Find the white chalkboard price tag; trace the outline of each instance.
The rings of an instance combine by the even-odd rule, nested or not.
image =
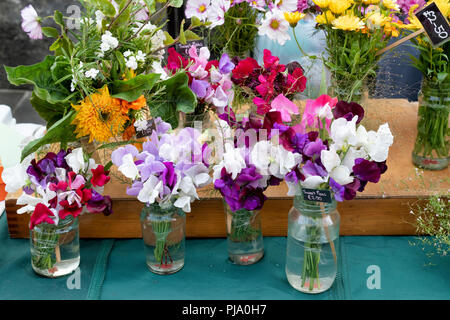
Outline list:
[[[326,190],[312,189],[302,188],[303,198],[304,200],[311,201],[327,203],[331,203],[332,201],[331,194],[330,190]]]
[[[417,12],[415,14],[418,19],[422,25],[425,31],[432,43],[434,47],[440,46],[449,40],[450,40],[450,25],[446,18],[439,9],[437,5],[434,2]]]

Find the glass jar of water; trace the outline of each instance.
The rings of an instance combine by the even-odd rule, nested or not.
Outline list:
[[[336,201],[333,199],[331,203],[323,203],[304,200],[302,195],[294,197],[294,205],[289,213],[288,222],[287,252],[286,265],[286,272],[287,278],[292,287],[302,292],[315,294],[323,292],[329,289],[332,285],[336,277],[337,271],[337,254],[339,234],[340,216],[336,208]]]
[[[231,210],[228,204],[224,203],[227,227],[227,246],[229,258],[233,263],[241,265],[249,265],[257,262],[264,256],[263,237],[261,227],[261,221],[260,212],[257,210],[250,211],[245,209],[238,210],[234,212]]]
[[[163,275],[168,274],[172,274],[180,270],[184,266],[185,252],[185,228],[186,222],[184,212],[179,208],[175,207],[170,203],[162,207],[158,204],[153,204],[143,207],[141,214],[141,225],[146,257],[146,262],[149,269],[154,273]]]
[[[79,229],[78,218],[73,218],[70,214],[64,219],[59,220],[58,224],[54,224],[42,223],[35,226],[30,232],[31,261],[33,270],[38,274],[45,277],[54,278],[66,275],[71,273],[78,268],[80,262],[79,241]]]

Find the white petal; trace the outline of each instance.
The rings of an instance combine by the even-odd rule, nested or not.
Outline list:
[[[351,172],[346,166],[342,165],[340,165],[332,170],[330,173],[330,177],[334,179],[338,184],[342,185],[346,185],[352,182],[353,182],[354,178],[350,176]]]
[[[328,172],[330,172],[341,163],[341,160],[338,154],[333,150],[322,150],[321,153],[321,159],[322,163]]]

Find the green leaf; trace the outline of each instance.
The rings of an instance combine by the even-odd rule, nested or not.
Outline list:
[[[65,24],[63,19],[63,15],[60,11],[56,10],[54,12],[54,20],[56,23],[57,24],[63,28],[65,27]]]
[[[200,19],[194,16],[191,19],[191,26],[194,27],[203,26],[204,24]]]
[[[51,51],[55,51],[62,47],[63,42],[62,38],[59,38],[50,46],[49,50]]]
[[[66,109],[66,105],[57,103],[58,104],[51,104],[46,101],[41,99],[33,92],[30,102],[34,108],[38,113],[47,123],[47,128],[49,128],[56,122],[63,118]]]
[[[95,149],[97,150],[108,149],[115,149],[118,147],[125,145],[137,143],[141,143],[141,141],[135,140],[129,140],[131,141],[126,140],[128,141],[123,141],[115,142],[104,144]]]
[[[203,38],[199,36],[193,32],[189,30],[186,30],[185,33],[186,40],[189,41],[200,40]]]
[[[448,74],[449,73],[444,73],[442,72],[437,74],[438,82],[440,83],[442,82],[447,78]]]
[[[42,27],[42,31],[45,36],[52,38],[58,38],[60,34],[59,33],[57,29],[50,27]]]
[[[180,30],[179,38],[179,42],[182,44],[186,44],[187,43],[184,29],[185,20],[184,19],[181,23]]]
[[[144,2],[146,6],[149,11],[149,14],[151,14],[155,12],[156,10],[156,4],[154,0],[144,0]]]
[[[172,45],[175,41],[171,35],[166,31],[164,31],[164,33],[166,37],[166,39],[164,41],[164,45],[168,46]]]
[[[70,92],[66,88],[61,85],[57,85],[55,84],[50,71],[57,57],[52,56],[47,56],[42,62],[32,65],[27,66],[9,67],[5,66],[5,68],[9,82],[14,85],[18,86],[26,84],[30,84],[34,85],[34,92],[38,97],[51,103],[68,103],[72,97]]]
[[[47,133],[42,138],[34,140],[27,145],[22,151],[21,157],[21,161],[44,145],[55,143],[65,143],[77,140],[74,131],[75,127],[71,125],[71,124],[74,119],[76,114],[75,110],[71,110],[70,112],[48,129]]]
[[[108,17],[113,17],[117,14],[116,10],[113,5],[109,0],[95,0],[95,2],[97,6],[103,14]]]
[[[160,117],[165,121],[171,124],[173,128],[178,127],[178,117],[177,112],[183,112],[187,114],[194,112],[197,104],[197,100],[196,96],[188,86],[189,78],[185,72],[181,72],[176,74],[172,77],[164,81],[159,82],[155,89],[159,90],[164,87],[164,93],[161,99],[153,100],[149,103],[152,117]]]
[[[183,4],[183,0],[168,0],[171,1],[170,6],[173,7],[180,8]]]
[[[143,75],[139,75],[129,80],[125,81],[116,80],[113,84],[113,97],[122,99],[127,101],[132,102],[138,99],[142,95],[144,90],[151,90],[159,79],[161,75],[153,73],[154,74]]]

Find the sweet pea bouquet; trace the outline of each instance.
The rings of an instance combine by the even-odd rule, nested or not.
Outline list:
[[[198,198],[197,189],[210,184],[208,157],[209,147],[205,144],[201,146],[199,139],[201,134],[194,128],[185,128],[176,133],[170,133],[171,125],[163,121],[159,118],[155,118],[156,128],[147,141],[143,143],[141,153],[134,145],[129,145],[119,148],[112,153],[112,162],[124,176],[132,180],[132,184],[127,190],[128,195],[136,196],[139,201],[147,205],[157,205],[163,208],[173,206],[181,209],[185,212],[191,212],[191,203]]]
[[[84,7],[81,14],[68,17],[56,10],[53,16],[41,18],[31,4],[22,10],[22,27],[32,39],[41,39],[45,36],[56,40],[49,49],[54,53],[48,56],[41,62],[30,66],[6,67],[8,79],[14,85],[32,84],[34,88],[31,103],[47,124],[48,131],[44,137],[27,145],[23,151],[22,159],[45,144],[58,143],[64,144],[86,138],[89,143],[94,142],[104,143],[123,134],[128,138],[134,134],[134,122],[146,118],[147,106],[157,93],[158,98],[163,97],[165,101],[170,101],[166,108],[178,107],[179,101],[183,99],[182,108],[189,110],[195,108],[196,98],[187,86],[188,77],[181,73],[169,79],[165,79],[160,63],[167,47],[179,41],[186,42],[186,36],[174,39],[162,29],[164,25],[156,22],[168,7],[181,7],[182,1],[175,0],[155,1],[132,0],[91,0],[79,2]],[[43,25],[47,19],[52,19],[58,28]],[[192,29],[202,24],[189,26],[189,35],[193,35]],[[180,88],[175,94],[173,87]],[[180,32],[187,31],[182,28]]]
[[[360,101],[364,84],[372,77],[376,77],[376,68],[380,55],[376,55],[379,50],[384,48],[392,37],[398,37],[403,25],[399,18],[400,9],[396,0],[340,0],[336,1],[326,0],[312,0],[320,8],[321,14],[316,17],[318,29],[325,31],[327,43],[326,47],[327,55],[324,59],[325,64],[331,72],[333,94],[343,101]]]
[[[249,57],[238,62],[232,73],[232,80],[238,90],[245,100],[251,100],[257,109],[256,112],[260,115],[265,115],[268,111],[277,110],[281,112],[284,121],[291,122],[290,114],[298,114],[298,108],[291,100],[296,94],[305,91],[307,79],[304,75],[303,69],[298,62],[293,62],[286,65],[281,64],[278,57],[272,55],[270,51],[266,49],[264,51],[263,65],[261,67],[255,59]],[[236,94],[237,99],[240,94]]]
[[[37,162],[31,154],[20,164],[4,170],[2,177],[6,184],[6,191],[11,193],[22,189],[23,193],[17,200],[17,205],[23,205],[16,213],[20,214],[31,212],[29,228],[33,230],[38,226],[45,231],[35,233],[33,238],[34,246],[32,253],[33,267],[52,272],[54,264],[58,262],[59,242],[59,235],[55,230],[58,226],[67,224],[67,219],[76,218],[84,212],[95,213],[102,213],[109,216],[112,212],[112,202],[109,196],[102,196],[103,188],[110,180],[109,173],[102,165],[96,164],[94,159],[90,159],[84,154],[82,148],[74,149],[60,150],[57,154],[50,152]],[[56,251],[56,262],[52,257]]]
[[[219,114],[223,113],[225,107],[232,103],[234,93],[231,78],[231,73],[235,66],[230,60],[228,54],[223,54],[219,61],[215,60],[210,60],[210,52],[207,47],[203,47],[198,50],[194,45],[189,50],[189,58],[185,59],[173,48],[169,48],[168,62],[165,68],[169,74],[174,74],[184,69],[189,77],[189,87],[195,93],[198,102],[193,115],[201,115],[209,110],[213,110]],[[158,114],[153,113],[154,116]]]
[[[387,123],[380,126],[377,131],[368,131],[360,123],[364,116],[364,110],[359,104],[352,102],[339,101],[326,95],[322,95],[316,100],[307,100],[306,108],[300,125],[296,127],[295,134],[291,134],[291,138],[286,147],[294,153],[302,155],[302,161],[295,169],[286,175],[286,179],[290,195],[296,195],[301,187],[313,189],[326,189],[331,190],[334,198],[338,201],[351,200],[355,197],[357,192],[362,192],[368,182],[378,183],[382,174],[387,170],[386,162],[389,149],[393,142],[392,134]]]

